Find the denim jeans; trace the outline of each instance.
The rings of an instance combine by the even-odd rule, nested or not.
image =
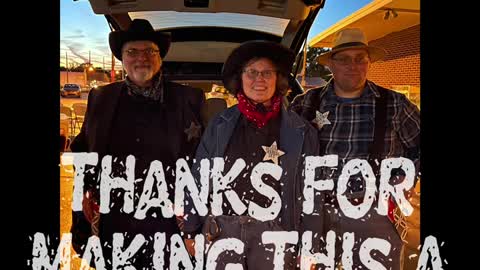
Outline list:
[[[285,252],[284,263],[284,269],[295,269],[296,265],[296,257],[298,249],[296,244],[287,244],[284,251],[274,250],[274,244],[262,244],[262,233],[266,231],[284,231],[277,220],[263,222],[248,216],[226,216],[222,215],[217,217],[209,216],[204,225],[203,230],[207,245],[211,245],[222,239],[229,238],[235,238],[243,242],[244,249],[242,254],[238,254],[233,251],[227,250],[220,254],[216,260],[217,264],[216,269],[225,269],[226,265],[230,263],[240,265],[245,269],[252,270],[257,269],[262,270],[273,269],[274,252]],[[210,226],[218,226],[218,234],[209,242],[206,231],[215,232],[217,228],[210,228]]]

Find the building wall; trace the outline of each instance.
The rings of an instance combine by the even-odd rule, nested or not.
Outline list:
[[[70,83],[78,84],[83,87],[85,84],[85,76],[84,72],[68,72],[68,82],[67,81],[67,72],[65,71],[61,71],[60,74],[60,83],[62,86],[67,83]]]
[[[378,84],[385,87],[390,88],[394,85],[409,85],[420,88],[420,25],[417,25],[398,32],[391,33],[386,36],[376,40],[371,41],[370,45],[381,47],[387,50],[387,54],[385,59],[372,64],[372,65],[368,78]]]
[[[391,33],[379,39],[371,41],[370,45],[384,48],[388,52],[384,60],[373,63],[367,78],[384,87],[396,90],[403,93],[414,103],[420,107],[420,24],[397,32]]]
[[[88,73],[88,77],[86,81],[85,78],[85,73],[83,72],[68,72],[68,83],[71,83],[78,84],[83,87],[87,87],[87,86],[91,81],[95,80],[99,82],[105,82],[105,83],[109,82],[109,78],[108,77],[105,73],[99,72],[92,72]],[[65,71],[61,71],[60,74],[60,83],[62,86],[67,83],[67,72]]]
[[[95,80],[101,82],[106,82],[106,83],[110,82],[110,80],[106,73],[100,72],[96,71],[98,72],[92,72],[88,73],[88,81],[92,81]]]

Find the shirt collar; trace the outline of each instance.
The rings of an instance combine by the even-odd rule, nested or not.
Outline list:
[[[363,90],[361,95],[359,98],[369,97],[373,95],[376,98],[380,97],[379,91],[377,85],[372,82],[368,80],[367,79],[365,86],[364,90]],[[334,79],[331,79],[326,86],[325,91],[325,92],[331,94],[329,95],[335,96],[334,89]]]
[[[140,96],[156,101],[160,101],[160,103],[163,103],[164,99],[163,78],[161,70],[159,73],[152,78],[153,82],[152,86],[148,87],[141,87],[137,85],[130,80],[128,75],[125,80],[127,87],[129,95],[134,96]]]

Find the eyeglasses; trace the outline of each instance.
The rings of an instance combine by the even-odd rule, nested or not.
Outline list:
[[[367,64],[369,61],[369,59],[367,55],[359,57],[354,58],[346,57],[344,57],[331,58],[333,61],[341,65],[346,66],[352,64],[360,65]]]
[[[250,79],[254,80],[261,74],[263,78],[268,79],[272,78],[275,73],[276,75],[276,71],[274,70],[270,70],[258,71],[254,69],[247,69],[243,71],[247,76]]]
[[[133,49],[128,49],[124,51],[129,57],[135,58],[140,56],[141,55],[146,55],[149,57],[151,57],[159,54],[159,50],[155,50],[155,49],[150,48],[148,49],[143,50]]]

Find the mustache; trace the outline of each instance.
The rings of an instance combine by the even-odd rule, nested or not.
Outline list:
[[[135,65],[134,68],[152,68],[152,66],[150,65]]]

